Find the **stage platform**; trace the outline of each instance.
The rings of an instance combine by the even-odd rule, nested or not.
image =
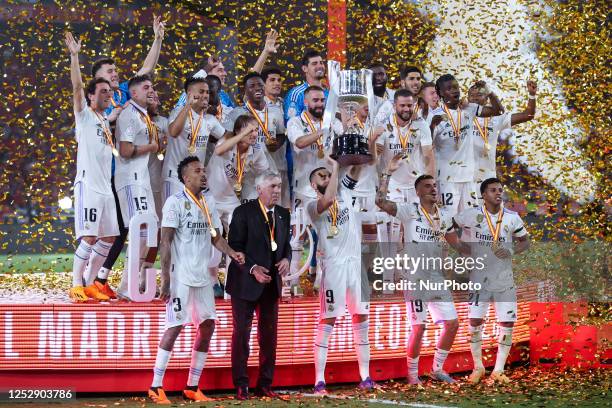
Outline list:
[[[0,304],[0,382],[6,387],[33,387],[72,388],[79,392],[137,392],[149,387],[158,342],[164,330],[165,307],[161,302],[133,303],[116,301],[108,303],[67,304],[63,303],[31,305],[21,304]],[[313,349],[319,306],[318,298],[294,298],[281,302],[279,316],[277,363],[275,386],[311,385],[314,379]],[[405,377],[406,372],[406,343],[410,328],[402,296],[372,301],[370,315],[371,372],[375,380]],[[206,390],[232,388],[230,347],[232,326],[230,301],[217,300],[218,320],[201,385]],[[359,381],[350,318],[347,313],[337,324],[330,341],[329,361],[326,376],[328,383],[355,382]],[[195,332],[193,326],[187,326],[178,339],[166,375],[165,386],[166,390],[180,390],[185,384]],[[537,300],[537,285],[519,288],[519,315],[513,338],[514,345],[511,360],[529,360],[528,344],[530,337],[530,302]],[[445,368],[450,373],[467,371],[472,368],[467,327],[467,304],[460,301],[457,306],[461,327]],[[441,326],[430,324],[425,336],[420,363],[420,373],[430,370],[436,341],[441,331]],[[484,327],[483,344],[485,349],[496,349],[496,329],[491,308],[489,321]],[[249,366],[255,381],[258,362],[257,331],[255,322],[251,335],[251,354]],[[494,352],[484,365],[491,365],[494,361]]]

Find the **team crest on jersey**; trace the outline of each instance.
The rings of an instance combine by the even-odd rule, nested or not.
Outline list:
[[[85,223],[87,224],[84,224],[84,229],[88,230],[90,228],[89,224]]]
[[[483,222],[484,218],[485,217],[481,214],[478,214],[476,218],[477,222],[479,223]]]
[[[191,208],[191,203],[189,201],[185,201],[184,204],[185,209],[189,211]]]

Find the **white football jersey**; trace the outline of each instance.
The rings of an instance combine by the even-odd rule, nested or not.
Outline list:
[[[482,289],[494,292],[504,291],[514,286],[511,258],[501,259],[494,255],[492,250],[493,234],[490,229],[484,213],[484,207],[479,207],[468,209],[456,215],[453,220],[462,230],[461,240],[468,243],[474,243],[470,246],[472,250],[471,258],[482,257],[485,268],[481,270],[474,268],[470,274],[470,280],[483,284]],[[527,235],[527,231],[521,218],[516,212],[504,209],[499,239],[504,248],[511,248],[513,237],[521,237]],[[489,213],[493,227],[497,225],[498,215]]]
[[[347,175],[339,182],[337,198],[338,206],[337,222],[338,234],[333,237],[330,233],[332,225],[332,219],[329,209],[321,214],[317,213],[317,200],[308,201],[306,205],[306,210],[315,229],[319,238],[318,247],[323,253],[323,257],[326,264],[331,264],[339,262],[345,262],[349,257],[361,261],[361,238],[362,230],[360,217],[353,207],[351,194],[356,182]]]
[[[103,112],[99,117],[88,105],[81,112],[75,113],[75,137],[78,144],[77,151],[77,170],[75,179],[75,183],[82,181],[87,185],[87,188],[102,194],[112,194],[111,183],[112,147],[108,142],[104,130],[103,125],[110,133],[110,126],[105,114]],[[104,122],[99,121],[101,116]]]
[[[310,184],[309,178],[310,174],[315,168],[328,166],[325,159],[318,156],[319,151],[317,143],[313,143],[309,146],[302,149],[298,148],[295,143],[300,137],[314,133],[306,119],[306,112],[302,112],[302,114],[290,119],[287,126],[287,137],[292,144],[293,152],[294,182],[294,191],[309,197],[316,198],[316,194]],[[342,124],[338,119],[334,119],[332,123],[332,131],[321,137],[323,146],[323,153],[332,154],[334,135],[340,135],[344,132]],[[317,120],[311,122],[316,130],[320,130],[321,122]]]
[[[266,106],[262,111],[255,110],[261,122],[264,123],[267,110],[267,127],[269,135],[273,138],[286,133],[282,109],[275,106]],[[277,151],[273,152],[268,151],[265,143],[266,139],[266,135],[261,126],[259,126],[257,140],[254,146],[255,150],[263,150],[270,161],[270,165],[276,170],[281,171],[287,171],[287,166],[285,151],[285,147],[281,147]],[[224,127],[229,131],[233,131],[235,122],[238,117],[244,115],[252,116],[251,111],[245,106],[241,106],[234,109],[227,117],[224,123]]]
[[[239,205],[240,201],[237,197],[233,187],[237,182],[238,178],[237,163],[237,151],[238,147],[236,144],[233,148],[221,155],[213,154],[207,168],[208,184],[217,203],[221,205]],[[261,149],[255,149],[251,145],[246,152],[246,157],[241,157],[245,162],[243,171],[241,199],[252,199],[257,198],[257,193],[255,187],[255,181],[256,175],[261,173],[269,168],[269,163],[264,153]],[[226,138],[222,138],[218,143],[220,144],[224,142]]]
[[[506,113],[499,116],[488,118],[476,118],[483,131],[485,122],[487,123],[487,136],[490,147],[485,154],[485,142],[477,126],[472,122],[475,160],[475,167],[474,180],[479,183],[488,178],[496,177],[496,149],[500,134],[503,130],[511,128],[511,113]]]
[[[469,104],[466,109],[461,109],[461,115],[459,136],[457,142],[451,119],[444,113],[440,113],[443,119],[435,128],[432,135],[433,143],[435,148],[436,166],[438,170],[438,180],[440,183],[459,182],[469,182],[473,181],[475,162],[474,156],[473,141],[472,121],[479,111],[480,106],[476,104]],[[457,126],[458,123],[458,111],[449,109],[452,119]]]
[[[162,227],[175,228],[175,233],[171,248],[171,274],[175,274],[179,281],[185,285],[197,287],[205,286],[211,284],[208,268],[212,250],[210,227],[208,219],[198,206],[184,191],[183,191],[167,198],[163,208]],[[222,228],[221,222],[218,215],[215,202],[211,195],[204,194],[213,226],[218,229]]]
[[[148,165],[151,187],[152,192],[160,192],[162,184],[162,171],[163,161],[159,160],[156,154],[150,156]],[[154,124],[157,128],[160,142],[162,145],[168,138],[168,118],[158,115],[152,118]]]
[[[385,106],[383,113],[384,112],[389,113],[389,104],[386,102],[390,102],[391,112],[393,109],[393,101],[395,90],[387,88],[383,97],[374,96],[374,106],[370,108],[371,114],[373,118],[376,118],[379,111],[381,107]]]
[[[183,129],[177,137],[169,137],[163,168],[163,179],[179,183],[177,171],[178,165],[184,158],[194,155],[198,157],[202,163],[205,163],[206,157],[206,151],[209,139],[211,135],[218,139],[222,138],[225,133],[225,129],[213,115],[208,114],[204,114],[200,126],[195,143],[196,153],[190,153],[189,151],[192,135],[192,126],[188,117],[183,128]],[[201,116],[193,110],[191,112],[193,123],[193,127],[197,128]],[[169,119],[170,124],[176,119],[182,108],[175,108],[172,112]]]
[[[376,189],[378,185],[378,179],[377,164],[375,161],[374,163],[364,164],[359,175],[359,179],[352,193],[353,197],[374,197],[376,193]],[[364,125],[364,135],[369,138],[370,132],[373,130],[368,119]]]
[[[381,159],[383,163],[388,163],[398,154],[403,153],[407,155],[407,159],[402,160],[400,167],[392,174],[391,180],[394,185],[403,188],[414,188],[415,179],[426,172],[425,159],[423,153],[423,147],[432,145],[431,133],[429,128],[423,119],[413,120],[410,124],[400,128],[395,123],[395,113],[392,113],[383,124],[385,131],[377,140],[377,144],[384,147]],[[400,140],[400,132],[403,137],[408,137],[404,150]]]
[[[444,207],[438,208],[438,213],[434,212],[429,215],[434,225],[433,227],[423,212],[419,203],[398,203],[396,216],[403,224],[405,240],[404,247],[408,254],[417,257],[435,259],[441,259],[447,256],[440,240],[444,240],[444,235],[453,229],[452,215]],[[416,272],[423,276],[434,277],[438,279],[443,279],[443,271],[433,261],[428,261],[426,265],[420,264],[421,268]]]
[[[117,120],[116,131],[117,140],[121,142],[130,142],[136,146],[143,146],[150,143],[149,132],[143,115],[148,115],[145,109],[139,106],[132,100],[130,100],[127,107],[122,110]],[[141,185],[150,189],[150,179],[148,169],[149,158],[150,154],[145,154],[130,158],[117,157],[116,161],[115,180],[115,186],[117,190],[129,185]]]

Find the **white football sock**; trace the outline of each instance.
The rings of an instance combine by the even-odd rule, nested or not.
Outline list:
[[[171,355],[171,351],[168,351],[161,348],[158,348],[156,359],[154,367],[154,375],[151,387],[162,387],[163,379],[167,365]]]
[[[408,356],[407,359],[408,373],[408,377],[409,379],[414,380],[418,378],[418,372],[419,356],[415,357],[417,358],[412,358]]]
[[[112,245],[111,243],[108,243],[101,240],[97,240],[95,244],[92,248],[92,252],[90,258],[85,274],[86,278],[86,285],[91,285],[98,274],[98,272],[104,263],[107,257],[109,252]]]
[[[320,323],[317,330],[317,334],[315,342],[314,352],[315,356],[315,369],[316,375],[315,384],[321,381],[325,381],[324,375],[327,358],[328,350],[329,339],[332,333],[333,329],[333,325],[323,324]]]
[[[368,335],[369,325],[369,320],[358,323],[353,323],[353,336],[359,367],[360,376],[362,381],[369,377],[369,373],[370,351]]]
[[[503,372],[505,364],[511,348],[512,344],[512,339],[513,327],[509,327],[499,326],[498,348],[494,370],[494,371],[499,372]]]
[[[194,350],[192,352],[191,361],[188,379],[187,384],[189,386],[198,386],[199,382],[205,363],[207,356],[208,352],[201,352]]]
[[[75,252],[73,263],[73,287],[78,286],[83,286],[83,275],[89,260],[91,256],[92,246],[90,245],[82,239],[81,240]]]
[[[448,350],[436,349],[433,362],[432,370],[435,374],[435,372],[443,371],[443,366],[446,359],[449,353],[449,351]]]
[[[484,368],[482,360],[482,331],[483,325],[477,326],[473,326],[469,325],[470,339],[470,346],[471,352],[473,359],[474,365],[474,369],[479,369]]]

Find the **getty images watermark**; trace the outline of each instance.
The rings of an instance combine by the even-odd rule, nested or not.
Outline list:
[[[372,288],[377,291],[393,291],[397,290],[422,291],[481,291],[481,283],[472,281],[464,282],[453,279],[444,278],[446,271],[451,271],[458,275],[462,275],[467,272],[481,271],[486,268],[485,260],[482,256],[474,258],[470,257],[441,257],[437,256],[429,257],[424,255],[418,256],[410,256],[406,254],[397,254],[393,257],[387,257],[377,256],[372,259],[372,272],[381,277],[372,281]],[[401,278],[395,281],[386,279],[385,275],[392,272],[394,276],[397,270]]]

